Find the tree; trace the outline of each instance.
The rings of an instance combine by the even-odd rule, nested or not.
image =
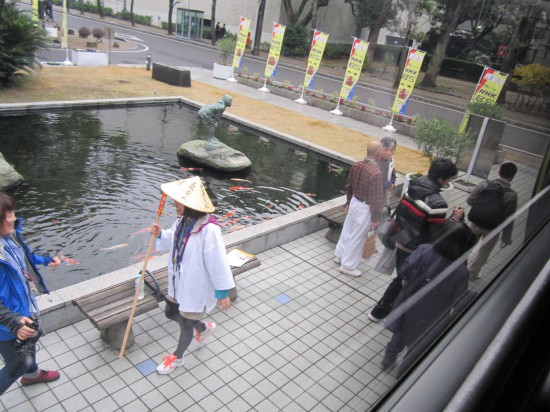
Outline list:
[[[437,39],[435,49],[422,83],[423,86],[432,87],[436,87],[436,80],[440,70],[441,64],[444,60],[447,46],[449,42],[450,35],[455,31],[462,11],[466,2],[472,0],[440,0],[439,4],[443,11],[441,25],[437,34]]]
[[[307,5],[310,0],[302,0],[296,10],[293,6],[293,0],[283,0],[283,4],[287,20],[289,24],[295,23],[302,26],[305,26],[309,24],[319,8],[328,6],[329,0],[311,0],[317,3],[317,7],[314,11],[312,7],[310,7],[308,12],[300,19]]]
[[[504,104],[507,90],[515,67],[519,60],[529,47],[533,38],[536,26],[543,14],[543,12],[547,12],[548,6],[548,0],[544,5],[542,0],[531,4],[527,4],[519,3],[517,10],[516,17],[512,24],[512,34],[509,42],[507,46],[508,52],[504,58],[501,65],[501,71],[509,74],[507,81],[501,92],[497,101]]]
[[[211,44],[214,45],[216,44],[216,34],[215,30],[216,14],[216,0],[212,0],[211,15],[211,21],[210,25],[211,31]]]
[[[396,74],[393,86],[395,89],[399,86],[406,60],[407,50],[412,40],[418,41],[422,41],[425,35],[423,31],[419,29],[419,21],[422,16],[429,15],[433,12],[435,6],[433,0],[399,0],[395,3],[396,9],[396,18],[388,20],[388,27],[392,31],[400,34],[404,39],[402,46],[402,50],[399,56],[398,65],[399,69]],[[406,12],[407,17],[404,25],[402,25],[402,12]]]
[[[30,73],[34,67],[38,66],[39,64],[35,57],[35,52],[40,48],[46,45],[45,41],[46,37],[45,32],[38,27],[32,19],[29,14],[18,9],[15,3],[0,0],[0,86],[9,86],[13,81],[20,70]]]
[[[258,13],[258,17],[256,27],[254,38],[254,44],[253,48],[251,52],[252,55],[259,55],[260,48],[261,42],[261,36],[263,29],[263,24],[265,9],[266,0],[260,0],[259,3]]]
[[[173,30],[172,21],[173,10],[176,5],[180,3],[179,1],[171,0],[169,0],[168,7],[168,27],[167,32],[168,36],[173,34]]]
[[[134,17],[134,0],[131,0],[130,7],[130,19],[132,26],[135,26]]]
[[[104,18],[104,13],[102,4],[102,0],[97,0],[96,3],[98,11],[100,18]]]
[[[375,50],[377,41],[381,28],[385,25],[388,18],[392,17],[393,11],[391,10],[392,0],[345,0],[345,2],[350,4],[352,13],[354,15],[356,28],[355,31],[355,37],[360,37],[363,28],[369,28],[369,35],[367,40],[370,44],[367,53],[367,60],[372,60]]]

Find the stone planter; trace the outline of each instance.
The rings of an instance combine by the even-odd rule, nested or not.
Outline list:
[[[213,71],[213,77],[219,79],[226,80],[232,77],[233,75],[233,67],[231,66],[223,65],[215,63],[214,62]]]
[[[97,67],[108,66],[108,54],[104,52],[98,51],[76,50],[71,50],[71,60],[73,64],[78,66]]]

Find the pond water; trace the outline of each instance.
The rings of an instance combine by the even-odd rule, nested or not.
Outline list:
[[[155,219],[161,193],[159,184],[197,175],[202,177],[208,192],[216,206],[215,214],[225,234],[343,195],[348,171],[312,153],[306,153],[288,144],[233,125],[223,119],[213,132],[218,139],[248,156],[252,162],[252,169],[241,173],[221,174],[212,170],[188,171],[181,168],[197,166],[179,163],[176,153],[182,143],[190,140],[207,138],[209,130],[199,123],[195,109],[173,105],[115,109],[61,111],[0,118],[1,141],[0,152],[25,177],[25,182],[12,192],[17,202],[17,215],[25,219],[24,238],[33,250],[41,253],[58,254],[64,263],[54,271],[46,267],[42,272],[50,289],[54,290],[134,264],[138,273],[149,243],[150,236],[147,229]],[[168,202],[160,222],[163,227],[169,227],[176,216],[173,206]],[[161,253],[154,251],[152,259]]]

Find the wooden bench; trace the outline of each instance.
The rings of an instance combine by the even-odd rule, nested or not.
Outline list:
[[[130,279],[114,286],[95,292],[74,300],[73,305],[77,306],[100,332],[101,338],[113,347],[121,347],[134,299],[135,293],[135,279]],[[144,298],[138,300],[134,316],[138,316],[158,307],[158,303],[163,300],[168,288],[167,268],[163,268],[152,273],[148,272],[144,279]],[[232,268],[233,277],[262,264],[260,260],[255,257],[239,268]],[[134,343],[133,331],[131,329],[127,341],[126,348],[130,348]],[[237,297],[236,287],[230,291],[230,298],[233,302]]]
[[[323,218],[329,222],[328,226],[329,228],[325,236],[326,239],[334,243],[337,243],[341,234],[342,228],[347,214],[344,211],[344,206],[337,206],[317,215],[319,218]],[[392,210],[399,204],[401,197],[394,195],[395,189],[389,196],[388,204]]]
[[[154,272],[153,277],[145,278],[145,283],[152,289],[159,289],[163,299],[168,291],[168,283],[167,268]],[[257,267],[261,265],[261,261],[255,257],[240,267],[231,267],[232,273],[234,277],[251,269]],[[237,290],[236,286],[228,292],[231,300],[231,301],[235,301],[237,298]]]
[[[99,331],[102,339],[110,344],[114,347],[120,347],[122,343],[135,295],[135,279],[131,279],[114,286],[89,294],[78,299],[73,300],[73,304],[79,308]],[[138,316],[158,307],[158,303],[154,295],[150,290],[144,289],[145,295],[143,299],[138,300],[134,316]],[[128,337],[127,346],[128,348],[132,346],[134,342],[134,336],[132,330]]]

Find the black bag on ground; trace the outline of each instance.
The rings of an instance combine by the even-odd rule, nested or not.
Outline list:
[[[468,219],[479,227],[486,229],[494,229],[505,220],[504,215],[504,188],[497,183],[488,180],[485,188],[481,190],[474,204],[472,204],[468,215]]]

